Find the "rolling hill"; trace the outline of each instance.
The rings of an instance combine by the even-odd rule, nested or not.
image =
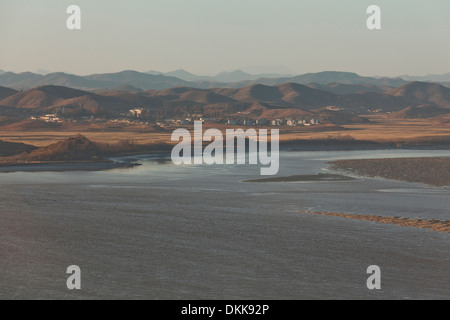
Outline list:
[[[217,93],[212,90],[205,90],[193,88],[185,87],[177,87],[179,88],[174,88],[162,90],[154,92],[147,92],[147,94],[157,96],[163,99],[171,100],[175,101],[176,100],[181,102],[186,101],[195,102],[201,104],[229,103],[234,102],[234,100],[226,96]]]
[[[109,91],[104,94],[97,94],[90,92],[59,86],[41,86],[27,91],[19,92],[0,101],[0,106],[12,107],[22,109],[29,109],[47,111],[52,111],[65,107],[68,111],[71,109],[81,109],[95,115],[103,115],[107,113],[127,110],[131,107],[139,105],[158,105],[163,102],[159,99],[142,95],[129,93],[121,91]]]
[[[17,91],[13,89],[5,87],[1,87],[0,85],[0,100],[2,100],[17,93]]]
[[[96,95],[84,91],[60,86],[42,86],[31,90],[19,92],[0,101],[1,105],[11,107],[29,109],[48,109],[60,105],[60,103],[65,104],[72,99],[83,97],[95,97]]]
[[[12,162],[19,159],[22,162],[50,162],[73,161],[89,161],[101,159],[104,153],[97,144],[80,135],[65,140],[55,143],[45,147],[37,148],[33,148],[24,146],[23,148],[27,148],[28,154],[17,155],[9,158],[0,159],[0,161],[8,162]]]
[[[0,157],[7,157],[23,153],[25,152],[26,153],[31,152],[37,149],[38,148],[34,146],[21,143],[8,142],[2,141],[0,139]]]
[[[337,97],[333,94],[328,92],[315,89],[302,85],[294,83],[286,83],[278,86],[254,85],[237,89],[215,89],[215,92],[229,97],[237,101],[241,101],[263,102],[280,106],[292,107],[309,109],[318,107],[328,105],[334,102]]]
[[[374,85],[362,84],[359,85],[355,84],[345,84],[337,82],[333,82],[335,83],[331,83],[323,85],[315,83],[311,83],[307,84],[308,87],[324,91],[327,91],[339,95],[343,95],[357,93],[369,92],[382,93],[394,89],[391,87],[379,87]]]
[[[354,73],[349,72],[325,71],[324,72],[312,73],[292,77],[270,78],[263,78],[255,80],[241,82],[233,84],[234,87],[243,87],[258,84],[262,84],[270,86],[279,85],[285,83],[296,83],[306,85],[312,83],[320,85],[326,85],[332,83],[338,83],[354,85],[368,85],[380,87],[397,87],[408,82],[400,78],[386,78],[364,77]]]
[[[256,101],[265,102],[280,103],[282,99],[282,95],[276,87],[262,85],[254,85],[246,87],[239,89],[234,92],[229,92],[234,100],[241,101]]]
[[[121,71],[123,72],[104,74],[98,74],[87,76],[80,76],[63,73],[53,73],[45,75],[41,75],[30,73],[25,73],[15,74],[10,72],[0,75],[0,85],[18,89],[29,89],[38,86],[52,85],[63,86],[85,90],[98,89],[111,89],[126,85],[135,87],[142,90],[155,89],[163,89],[178,86],[207,86],[207,84],[198,84],[185,81],[174,77],[170,77],[162,75],[156,75],[141,73],[134,71]]]
[[[431,105],[424,105],[422,106],[415,106],[406,108],[402,110],[391,115],[392,118],[401,119],[417,119],[428,118],[439,117],[445,115],[450,115],[450,108],[444,108]]]
[[[336,101],[336,97],[334,94],[324,91],[315,89],[302,85],[295,83],[286,83],[281,85],[276,86],[279,92],[283,95],[282,100],[298,107],[308,109],[312,109],[318,107],[332,104]]]
[[[432,104],[446,108],[450,108],[450,88],[445,87],[439,84],[430,83],[422,82],[414,81],[416,82],[411,82],[392,90],[388,91],[386,94],[393,96],[398,97],[412,101],[418,102],[422,104]]]
[[[13,110],[33,110],[33,112],[55,112],[60,111],[85,116],[94,115],[102,117],[116,117],[132,108],[139,107],[148,109],[151,115],[155,110],[163,110],[170,115],[176,109],[198,113],[200,109],[206,110],[212,115],[237,114],[255,116],[274,117],[278,114],[284,117],[323,113],[325,118],[334,119],[340,123],[351,117],[358,122],[358,116],[374,111],[388,113],[394,113],[404,111],[403,115],[399,113],[397,117],[433,117],[440,114],[443,108],[450,108],[450,89],[438,84],[411,82],[386,92],[361,92],[346,94],[337,94],[296,83],[285,83],[273,86],[257,84],[241,88],[225,88],[203,89],[183,86],[164,89],[143,91],[131,85],[120,86],[113,90],[104,90],[88,91],[53,85],[42,86],[20,92],[8,88],[0,87],[0,108],[6,116],[17,116]],[[115,74],[107,77],[100,75],[91,81],[116,81],[119,75]],[[336,111],[324,113],[323,108],[336,105],[343,118],[336,117]],[[360,86],[335,84],[325,86],[340,88],[351,86],[352,90]],[[127,77],[134,77],[134,72],[130,72]],[[426,104],[427,107],[415,108]]]
[[[119,72],[81,76],[59,72],[44,75],[27,72],[17,74],[9,72],[0,75],[0,85],[20,90],[33,88],[37,86],[52,85],[65,86],[84,90],[105,89],[112,89],[123,86],[131,86],[143,90],[158,90],[182,86],[202,89],[219,88],[241,88],[259,84],[270,86],[274,86],[286,83],[296,83],[305,85],[311,83],[315,83],[319,85],[325,85],[336,82],[351,85],[365,85],[383,87],[397,87],[408,82],[403,79],[364,77],[354,73],[329,71],[293,76],[280,76],[273,74],[252,75],[239,70],[231,72],[223,72],[213,77],[203,76],[197,76],[183,70],[179,70],[164,74],[154,71],[143,73],[130,70]]]
[[[36,74],[30,72],[18,73],[18,74],[10,72],[6,72],[0,75],[0,86],[6,86],[4,87],[23,89],[27,89],[38,86],[38,81],[45,77],[44,76]]]
[[[367,113],[367,111],[371,111],[380,110],[383,112],[395,112],[403,109],[409,106],[413,105],[422,104],[409,100],[402,97],[397,97],[381,93],[367,92],[362,93],[357,93],[345,95],[338,95],[335,101],[335,104],[344,108],[345,110],[360,113]]]

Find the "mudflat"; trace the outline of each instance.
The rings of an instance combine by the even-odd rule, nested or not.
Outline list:
[[[352,173],[363,176],[372,177],[378,177],[390,179],[399,180],[410,182],[417,182],[437,186],[450,186],[450,157],[425,157],[423,158],[407,158],[385,159],[344,160],[331,162],[333,169]]]
[[[392,224],[400,226],[420,228],[424,228],[439,232],[450,233],[450,220],[424,219],[413,219],[398,217],[386,217],[371,215],[363,215],[351,214],[328,212],[326,212],[298,211],[301,213],[305,213],[313,215],[318,215],[338,217],[348,219],[358,220],[386,224]]]
[[[116,169],[121,168],[131,168],[139,165],[138,163],[128,162],[98,161],[100,162],[71,162],[49,163],[16,164],[12,165],[0,165],[0,173],[25,172],[51,172],[86,171],[100,171]]]
[[[272,182],[276,183],[283,182],[313,182],[322,181],[326,182],[339,181],[349,181],[354,180],[354,178],[342,175],[332,174],[324,174],[320,173],[315,175],[296,175],[281,177],[275,177],[258,179],[250,180],[243,181],[243,182],[262,183],[267,183]]]

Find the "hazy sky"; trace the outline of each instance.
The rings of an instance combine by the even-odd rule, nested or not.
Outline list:
[[[424,1],[404,0],[158,0],[0,0],[0,69],[18,72],[42,69],[82,74],[113,72],[129,69],[140,71],[157,70],[164,72],[182,68],[198,74],[212,74],[225,70],[246,69],[263,72],[279,69],[274,67],[283,66],[298,74],[328,70],[352,71],[364,75],[419,75],[450,72],[450,0],[428,0]],[[368,30],[366,8],[372,4],[380,5],[382,12],[382,30]],[[66,28],[67,8],[71,3],[81,7],[81,31],[71,31]]]

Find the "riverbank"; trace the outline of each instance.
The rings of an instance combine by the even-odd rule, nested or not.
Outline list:
[[[283,177],[277,177],[257,179],[251,180],[246,180],[242,182],[261,183],[265,183],[274,182],[272,183],[281,182],[319,182],[321,181],[325,182],[348,181],[354,180],[354,178],[346,176],[333,174],[328,174],[321,173],[314,175],[295,175]]]
[[[139,165],[137,162],[123,157],[140,154],[166,152],[170,148],[165,144],[137,145],[126,141],[115,144],[103,144],[94,142],[81,135],[78,135],[66,140],[44,147],[32,149],[30,152],[22,152],[5,157],[0,157],[0,173],[23,171],[29,172],[46,171],[97,171],[121,168],[129,168]],[[124,159],[115,161],[111,159],[121,157]],[[13,147],[20,144],[10,143]]]
[[[368,177],[377,177],[412,182],[417,182],[437,186],[450,186],[450,157],[431,157],[429,158],[406,158],[382,159],[342,160],[331,162],[332,169]]]
[[[364,215],[350,214],[327,212],[319,212],[305,211],[301,210],[300,213],[304,213],[312,215],[317,215],[330,216],[356,220],[366,221],[384,224],[392,224],[407,227],[424,228],[439,232],[450,233],[450,220],[424,219],[412,219],[397,217],[386,217],[371,215]]]
[[[132,168],[140,165],[139,163],[129,162],[123,162],[104,161],[100,162],[67,162],[39,163],[18,164],[10,165],[0,165],[0,173],[25,172],[51,172],[86,171],[102,171],[123,168]]]

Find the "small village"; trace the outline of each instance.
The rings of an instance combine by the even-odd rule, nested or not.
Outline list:
[[[148,109],[142,108],[132,108],[126,113],[122,113],[119,118],[107,119],[91,116],[84,116],[79,119],[64,118],[63,116],[56,113],[41,115],[43,116],[32,116],[28,119],[50,123],[76,122],[80,121],[91,122],[104,122],[106,121],[118,124],[136,125],[145,125],[172,126],[177,126],[190,125],[197,121],[222,124],[233,126],[286,126],[291,127],[302,126],[307,127],[321,124],[321,120],[317,118],[303,117],[294,118],[292,117],[272,119],[259,118],[257,119],[249,119],[243,116],[223,117],[218,118],[210,117],[206,117],[202,114],[192,114],[177,118],[167,118],[159,120],[150,120],[148,116]]]
[[[165,125],[169,124],[174,125],[187,125],[192,124],[196,121],[207,122],[215,122],[232,126],[240,125],[245,126],[287,126],[291,127],[298,126],[311,126],[318,125],[321,123],[320,119],[314,118],[279,118],[271,120],[263,118],[255,119],[250,119],[243,117],[223,117],[221,118],[205,117],[201,114],[193,114],[181,119],[175,119],[167,118],[160,122],[156,122],[157,125]],[[146,112],[145,108],[134,108],[129,110],[128,117],[128,121],[135,121],[143,118]],[[120,121],[117,118],[116,121]],[[148,125],[148,122],[144,123]]]

